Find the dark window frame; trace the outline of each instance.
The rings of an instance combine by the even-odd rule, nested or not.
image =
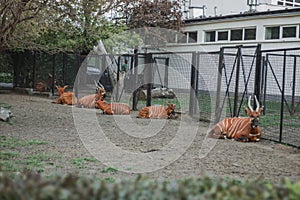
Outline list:
[[[218,31],[217,34],[217,41],[228,41],[229,39],[229,31],[227,30],[223,30],[225,31]],[[224,34],[227,36],[222,35],[220,34]]]
[[[234,29],[230,30],[230,41],[239,41],[243,40],[243,28],[239,29]]]

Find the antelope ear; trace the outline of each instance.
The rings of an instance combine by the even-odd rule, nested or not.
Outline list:
[[[166,104],[169,108],[170,105],[168,101],[166,101]]]
[[[55,86],[58,90],[59,86],[56,85]]]
[[[68,86],[69,85],[66,85],[62,88],[66,89]]]
[[[251,114],[251,110],[247,107],[245,107],[245,112],[247,116],[250,116]]]
[[[264,108],[264,106],[263,106],[259,108],[258,113],[261,114],[263,112]]]

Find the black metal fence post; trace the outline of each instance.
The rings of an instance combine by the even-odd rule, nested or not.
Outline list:
[[[259,44],[257,45],[256,54],[256,63],[255,76],[254,93],[259,101],[261,100],[260,96],[261,90],[260,92],[261,78],[261,69],[262,59],[261,44]],[[255,104],[254,109],[256,109],[257,105],[256,106],[256,101]]]
[[[52,92],[52,96],[54,96],[54,89],[56,84],[55,81],[56,77],[55,76],[55,55],[56,54],[52,55],[52,87],[51,85]]]
[[[34,50],[33,55],[33,68],[32,83],[32,88],[36,87],[35,86],[36,80],[36,53]]]
[[[234,100],[233,115],[234,117],[238,117],[238,110],[239,94],[239,81],[240,71],[241,55],[242,57],[241,52],[241,46],[238,46],[237,58],[236,69],[236,74],[235,87]]]
[[[286,49],[284,52],[283,69],[282,86],[281,103],[280,120],[280,128],[279,141],[281,144],[282,140],[283,125],[284,111],[284,106],[285,90],[285,77],[286,73],[285,75],[286,67]]]
[[[145,76],[147,87],[147,91],[146,106],[151,106],[151,92],[153,83],[151,82],[153,82],[152,78],[153,68],[152,70],[153,66],[153,62],[152,53],[147,53],[146,56],[145,63],[146,65]]]
[[[134,67],[133,71],[134,73],[133,80],[134,78],[133,83],[134,83],[133,88],[134,88],[132,102],[132,110],[137,110],[138,96],[139,89],[137,88],[136,87],[138,83],[138,50],[136,47],[134,50],[134,58],[133,56],[134,63]]]
[[[293,69],[293,74],[292,89],[292,95],[291,110],[291,115],[294,115],[295,111],[295,98],[296,82],[296,74],[297,66],[296,68],[297,62],[297,58],[298,57],[294,56]]]
[[[116,101],[118,101],[120,97],[119,95],[120,85],[120,81],[119,83],[120,79],[120,72],[121,60],[121,56],[119,56],[117,62],[118,62],[117,65],[117,76],[116,91]]]
[[[169,58],[166,58],[165,63],[165,70],[164,83],[164,87],[168,88],[168,79],[169,65]]]
[[[192,57],[191,70],[191,74],[190,85],[191,83],[190,92],[189,109],[189,115],[191,115],[191,116],[195,114],[195,102],[196,96],[195,92],[196,86],[195,88],[196,82],[196,73],[197,57],[197,52],[192,52]]]
[[[266,112],[266,100],[267,84],[267,79],[268,75],[267,77],[268,71],[268,55],[265,56],[267,57],[263,56],[263,76],[262,76],[264,81],[263,82],[263,96],[264,94],[263,101],[263,107],[264,105],[263,113],[265,116]]]
[[[220,119],[222,110],[221,109],[221,89],[222,77],[222,73],[224,62],[224,49],[222,46],[220,49],[219,55],[218,72],[217,83],[216,98],[215,115],[215,125]]]

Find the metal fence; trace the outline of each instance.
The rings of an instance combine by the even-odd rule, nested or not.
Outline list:
[[[299,74],[300,70],[298,66],[300,55],[300,49],[289,49],[262,51],[260,45],[256,46],[245,46],[223,47],[217,52],[161,52],[141,53],[136,50],[133,54],[113,55],[102,55],[92,54],[85,56],[74,54],[63,54],[51,55],[38,52],[8,53],[1,55],[0,75],[0,82],[4,81],[1,74],[12,74],[12,78],[5,78],[13,83],[13,87],[36,88],[36,84],[41,81],[46,82],[49,92],[54,93],[53,83],[60,83],[74,86],[74,90],[79,98],[95,92],[94,80],[99,80],[111,94],[109,98],[113,101],[121,101],[129,103],[133,109],[138,110],[144,106],[156,104],[164,104],[168,101],[177,104],[179,111],[197,117],[201,120],[215,123],[223,117],[244,116],[243,110],[250,95],[256,95],[264,109],[264,114],[260,119],[264,138],[300,147],[300,140],[297,136],[300,130],[300,84]],[[156,89],[168,89],[164,93],[171,91],[175,93],[175,97],[163,96],[159,98],[152,97]],[[122,65],[127,59],[127,70],[122,72]]]
[[[285,143],[300,147],[300,140],[299,136],[300,130],[300,79],[298,78],[300,74],[300,69],[299,65],[300,59],[300,48],[295,49],[285,49],[262,51],[263,58],[262,79],[262,101],[264,106],[264,118],[262,121],[262,126],[265,138],[283,143]]]

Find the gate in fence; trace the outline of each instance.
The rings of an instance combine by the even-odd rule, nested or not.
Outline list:
[[[300,61],[300,48],[295,49],[285,49],[262,51],[263,57],[262,80],[262,99],[264,107],[264,111],[265,117],[261,120],[264,131],[264,137],[271,140],[300,147],[300,140],[299,136],[300,126],[300,79],[296,77],[300,76],[300,69],[299,65]]]
[[[260,98],[260,50],[261,46],[260,45],[256,46],[246,46],[225,47],[221,48],[219,56],[218,77],[217,82],[216,101],[215,118],[215,122],[219,122],[221,115],[232,117],[237,117],[244,114],[241,110],[247,101],[247,99],[250,95],[255,94],[259,100]],[[223,113],[224,112],[228,114]]]

